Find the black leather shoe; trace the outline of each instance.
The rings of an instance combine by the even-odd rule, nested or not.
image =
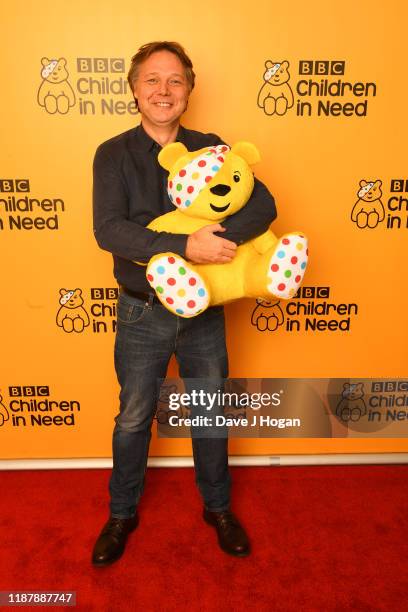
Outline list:
[[[250,552],[250,545],[245,531],[235,516],[230,511],[212,512],[204,508],[203,516],[204,520],[209,524],[215,527],[217,532],[219,544],[222,550],[227,553],[236,556],[247,556]]]
[[[111,517],[103,528],[94,547],[92,558],[93,565],[98,566],[103,566],[111,564],[120,558],[124,551],[128,535],[138,526],[139,519],[137,513],[135,516],[125,519],[115,518]]]

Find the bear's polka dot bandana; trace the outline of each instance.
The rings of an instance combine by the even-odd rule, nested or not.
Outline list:
[[[60,298],[59,302],[61,305],[65,305],[70,299],[74,294],[74,291],[70,290],[72,291],[69,291]]]
[[[281,66],[281,64],[279,63],[277,63],[275,64],[265,72],[264,76],[264,80],[267,81],[273,76],[274,76]]]
[[[231,149],[226,145],[218,145],[213,147],[209,147],[201,154],[193,159],[176,174],[172,179],[168,181],[168,194],[171,201],[174,205],[181,209],[187,209],[220,169],[224,162],[226,153]]]
[[[53,71],[54,69],[57,65],[57,60],[53,60],[43,68],[41,74],[43,78],[47,78]]]
[[[369,182],[369,183],[360,189],[358,193],[358,197],[361,198],[372,188],[374,184],[373,182]]]

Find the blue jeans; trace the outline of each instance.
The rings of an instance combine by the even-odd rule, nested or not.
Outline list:
[[[213,307],[196,317],[186,319],[175,316],[159,303],[150,304],[121,292],[117,307],[117,326],[115,348],[115,366],[120,388],[120,408],[113,434],[113,469],[109,486],[111,498],[111,515],[118,518],[127,518],[133,516],[143,490],[151,432],[152,421],[156,410],[159,389],[158,380],[165,377],[170,357],[174,352],[178,363],[180,376],[184,378],[205,378],[217,381],[228,377],[228,361],[225,340],[225,331],[223,307]],[[192,437],[193,453],[197,485],[203,497],[205,507],[212,511],[222,511],[229,508],[230,476],[228,468],[228,438]]]

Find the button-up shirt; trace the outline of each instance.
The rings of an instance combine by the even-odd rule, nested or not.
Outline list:
[[[99,246],[113,254],[114,264],[114,274],[119,284],[132,290],[145,292],[152,291],[145,277],[146,269],[133,261],[147,263],[152,256],[162,252],[172,252],[184,257],[188,235],[153,231],[146,227],[153,219],[175,209],[167,194],[168,171],[161,167],[157,159],[161,146],[148,135],[141,124],[140,125],[101,144],[96,151],[93,168],[94,172],[93,195],[94,233]],[[222,224],[227,230],[219,235],[239,245],[265,232],[277,214],[273,197],[261,182],[255,178],[254,189],[249,201],[242,209],[224,220]],[[176,140],[182,142],[190,152],[201,148],[225,143],[216,134],[205,134],[180,126]]]

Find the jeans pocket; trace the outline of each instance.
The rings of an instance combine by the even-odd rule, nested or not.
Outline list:
[[[135,302],[126,300],[120,295],[117,305],[117,319],[119,323],[130,325],[137,323],[144,317],[147,311],[147,305],[141,301]]]

